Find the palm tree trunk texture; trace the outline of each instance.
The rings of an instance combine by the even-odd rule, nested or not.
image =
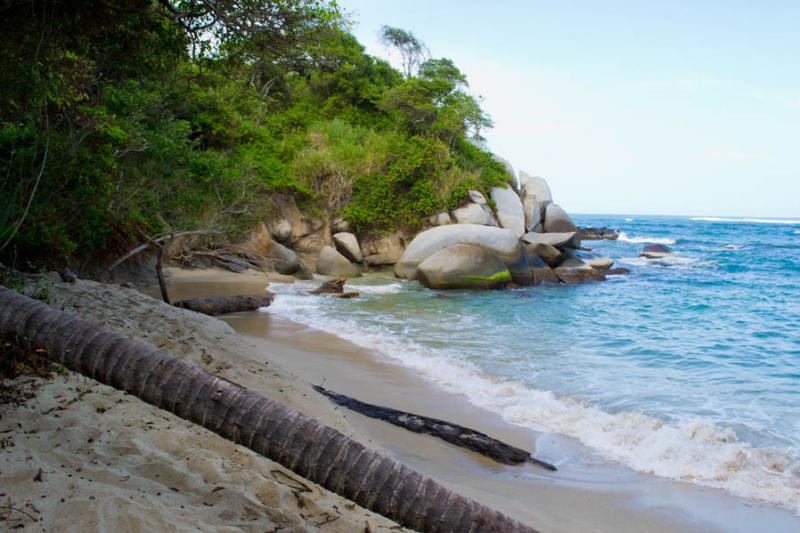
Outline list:
[[[128,393],[197,424],[285,466],[302,476],[371,510],[390,518],[407,527],[421,531],[496,532],[531,532],[530,528],[481,504],[457,494],[402,464],[365,447],[339,432],[264,396],[206,372],[191,363],[171,356],[150,345],[131,340],[0,286],[0,334],[26,348],[45,350],[48,357],[74,371]]]

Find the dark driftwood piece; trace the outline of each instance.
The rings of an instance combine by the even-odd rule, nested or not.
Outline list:
[[[409,528],[421,531],[508,532],[531,532],[531,528],[483,505],[455,493],[435,481],[376,451],[370,449],[314,419],[234,383],[210,374],[188,361],[173,357],[153,346],[124,337],[42,303],[0,287],[0,336],[28,349],[39,350],[50,359],[69,369],[130,394],[201,426],[283,465],[297,474]]]
[[[337,278],[326,281],[314,290],[308,291],[309,294],[316,295],[323,294],[329,296],[347,299],[360,297],[360,292],[344,292],[344,286],[347,280],[346,278]]]
[[[462,426],[441,420],[362,402],[356,399],[325,389],[320,386],[314,386],[315,390],[329,398],[335,403],[369,417],[379,419],[418,433],[432,435],[455,445],[469,449],[503,464],[515,465],[525,462],[530,462],[551,471],[557,471],[555,466],[532,457],[529,452],[504,443],[485,434]]]
[[[274,298],[273,294],[255,295],[247,295],[228,296],[210,297],[201,297],[182,300],[174,303],[174,306],[204,314],[214,316],[222,314],[237,312],[254,311],[261,307],[265,307],[270,305]]]

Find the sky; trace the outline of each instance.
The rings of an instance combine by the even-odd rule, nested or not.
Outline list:
[[[339,0],[339,5],[354,20],[353,32],[371,54],[400,63],[379,43],[378,32],[383,24],[410,30],[427,45],[433,57],[449,57],[466,74],[473,94],[481,97],[496,126],[485,134],[489,148],[519,169],[548,179],[556,202],[572,213],[800,217],[800,1],[648,1],[426,0]]]

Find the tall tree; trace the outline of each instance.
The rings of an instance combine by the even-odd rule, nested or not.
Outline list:
[[[407,79],[414,75],[430,54],[425,44],[412,33],[404,29],[383,25],[379,33],[380,40],[386,48],[394,48],[400,53],[404,77]]]

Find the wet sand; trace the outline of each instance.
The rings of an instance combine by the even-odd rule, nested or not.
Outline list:
[[[412,433],[343,409],[344,416],[371,439],[411,466],[465,494],[545,531],[800,531],[800,518],[789,511],[732,496],[722,491],[642,474],[604,460],[574,440],[556,435],[539,433],[507,423],[496,415],[473,406],[463,397],[438,390],[405,368],[380,359],[379,355],[335,336],[265,313],[244,313],[225,317],[226,322],[254,343],[267,359],[274,360],[305,380],[365,401],[451,421],[474,428],[522,448],[534,451],[534,455],[558,466],[558,472],[549,472],[533,465],[504,466],[431,437]]]

